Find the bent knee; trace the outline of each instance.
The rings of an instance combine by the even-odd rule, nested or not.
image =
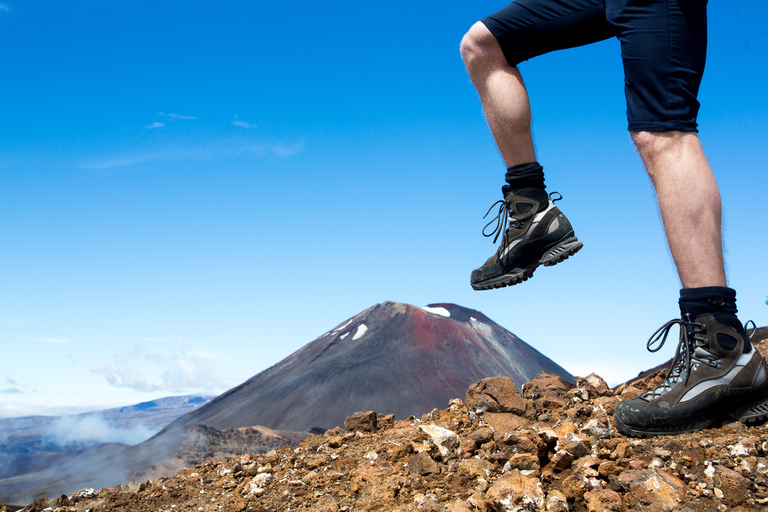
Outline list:
[[[468,69],[480,65],[486,65],[495,61],[507,62],[496,38],[482,22],[476,22],[463,37],[460,46],[461,55]]]
[[[658,136],[657,132],[643,131],[631,131],[630,134],[632,140],[637,150],[641,155],[652,150],[657,144],[657,140]]]
[[[651,156],[655,154],[673,149],[683,144],[692,143],[698,143],[698,136],[696,132],[685,132],[670,130],[666,131],[634,131],[630,132],[631,137],[634,144],[641,156],[647,155]]]

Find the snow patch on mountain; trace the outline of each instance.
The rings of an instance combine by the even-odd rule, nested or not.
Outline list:
[[[425,311],[429,313],[441,316],[448,318],[452,315],[450,313],[446,308],[440,307],[433,307],[428,306],[421,308]]]
[[[470,317],[472,327],[486,336],[491,337],[492,335],[492,330],[490,326],[480,321],[473,317]]]
[[[350,320],[341,325],[332,331],[333,332],[338,332],[342,330],[350,324],[353,320],[354,319],[350,319]]]
[[[353,341],[359,339],[365,334],[368,329],[368,327],[364,324],[360,324],[357,329],[356,333],[353,337]]]

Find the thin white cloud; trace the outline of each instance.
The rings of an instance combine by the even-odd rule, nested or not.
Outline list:
[[[235,115],[235,119],[236,120],[232,121],[232,125],[248,129],[252,129],[257,127],[258,125],[254,123],[247,122],[239,119],[237,115]]]
[[[188,120],[193,120],[197,118],[195,116],[183,115],[175,113],[168,113],[158,112],[158,114],[162,116],[166,116],[171,119]]]
[[[0,418],[8,418],[38,415],[55,416],[69,414],[77,414],[92,411],[124,406],[127,402],[124,396],[117,397],[94,402],[92,397],[78,397],[74,396],[62,397],[52,397],[48,394],[42,395],[32,395],[26,393],[22,394],[12,394],[2,395],[0,401]]]
[[[150,161],[172,160],[174,158],[167,158],[166,155],[161,152],[156,152],[154,153],[148,153],[132,156],[118,157],[87,163],[81,165],[82,168],[99,170],[130,166]]]
[[[206,146],[200,146],[192,148],[170,149],[140,154],[132,154],[88,161],[81,163],[78,167],[86,169],[104,170],[125,167],[149,162],[193,160],[191,161],[210,160],[235,156],[251,155],[257,157],[272,156],[283,159],[305,151],[305,141],[267,143],[246,141],[223,141]]]
[[[272,147],[271,150],[274,155],[279,158],[286,158],[302,152],[304,151],[304,141],[300,141],[292,144],[278,144]]]
[[[42,337],[38,338],[34,338],[30,340],[43,343],[58,344],[65,344],[73,342],[69,339],[58,338],[46,337]]]
[[[203,354],[188,353],[181,342],[167,351],[151,351],[138,347],[131,351],[116,354],[112,363],[100,363],[92,369],[93,373],[103,376],[112,387],[127,388],[145,392],[167,391],[176,393],[191,392],[215,393],[228,388],[235,384],[230,377],[223,377],[216,367],[211,364],[211,358]],[[154,378],[146,375],[152,373],[158,374]]]
[[[159,128],[165,126],[165,123],[159,122],[154,122],[149,125],[146,125],[145,128],[150,129],[154,129]]]
[[[10,8],[6,5],[4,4],[0,4],[0,11],[10,12]]]

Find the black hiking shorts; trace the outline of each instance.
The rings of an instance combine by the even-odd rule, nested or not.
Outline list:
[[[624,70],[628,125],[629,131],[696,131],[699,106],[697,97],[706,59],[707,31],[706,0],[516,0],[506,7],[481,21],[497,39],[510,65],[517,66],[520,62],[551,51],[575,47],[615,37],[620,41]]]

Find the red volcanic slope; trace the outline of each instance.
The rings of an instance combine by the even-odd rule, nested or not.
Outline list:
[[[220,429],[260,425],[279,430],[306,431],[313,428],[326,429],[343,424],[345,417],[357,411],[372,410],[394,414],[399,418],[422,415],[436,407],[445,408],[451,398],[462,398],[468,386],[480,378],[507,374],[519,386],[544,370],[572,381],[573,377],[561,367],[479,312],[450,304],[435,304],[424,309],[400,303],[387,302],[368,309],[308,344],[279,363],[213,400],[205,406],[176,420],[169,428],[199,423]]]

